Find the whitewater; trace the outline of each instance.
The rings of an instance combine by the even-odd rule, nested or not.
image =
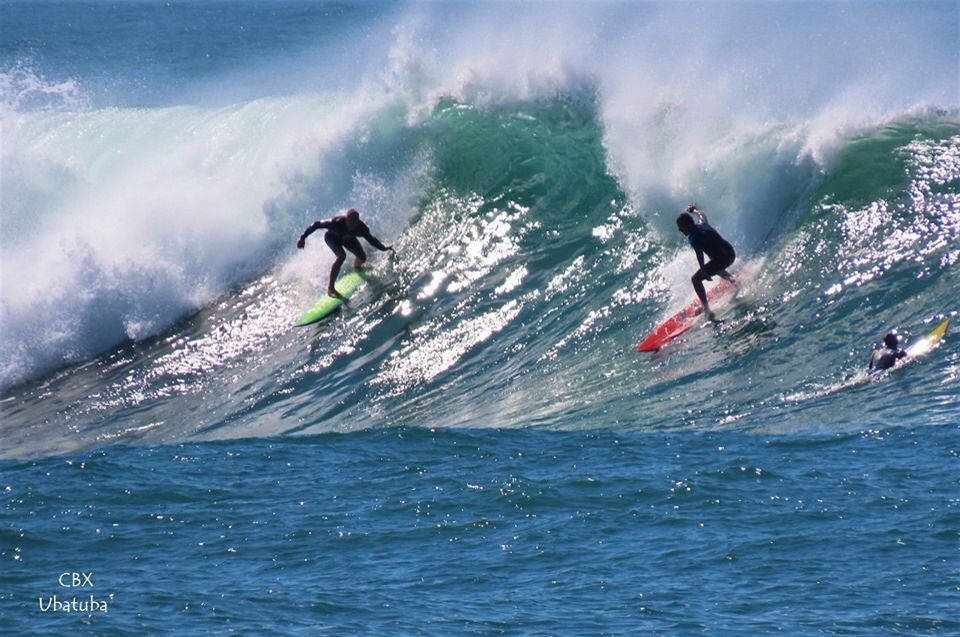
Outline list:
[[[960,393],[960,306],[960,10],[956,3],[320,3],[277,0],[160,3],[80,1],[0,4],[0,555],[0,615],[21,631],[76,629],[97,634],[210,632],[461,634],[936,634],[960,630],[956,620]],[[703,322],[653,356],[633,351],[646,332],[691,300],[696,259],[673,220],[692,201],[736,247],[743,286],[715,323]],[[341,314],[305,329],[292,324],[324,292],[332,255],[316,234],[298,251],[295,240],[309,224],[353,207],[396,255],[372,253],[372,279]],[[870,352],[890,327],[915,341],[944,317],[954,321],[941,347],[887,374],[863,375]],[[84,622],[37,609],[36,598],[71,598],[55,583],[61,568],[100,572],[93,595],[110,610]],[[149,583],[142,568],[166,571]]]

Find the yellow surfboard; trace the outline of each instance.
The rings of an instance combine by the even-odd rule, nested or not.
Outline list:
[[[938,345],[942,339],[949,325],[950,319],[948,318],[939,323],[934,330],[914,343],[909,346],[906,350],[909,357],[914,357],[928,353]]]

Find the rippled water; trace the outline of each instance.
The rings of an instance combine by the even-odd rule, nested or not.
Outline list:
[[[6,463],[4,471],[4,609],[13,632],[80,628],[90,632],[292,632],[601,634],[652,633],[949,634],[960,629],[955,615],[959,440],[952,426],[840,434],[767,436],[718,432],[699,434],[391,429],[319,437],[129,448],[115,446],[64,458]],[[72,594],[56,584],[61,571],[93,572],[93,588],[80,591],[108,604],[107,613],[87,620],[37,613],[38,597]]]

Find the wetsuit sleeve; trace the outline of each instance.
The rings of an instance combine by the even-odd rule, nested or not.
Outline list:
[[[330,227],[330,221],[316,221],[308,227],[303,233],[300,238],[301,240],[305,240],[308,236],[317,230]]]
[[[371,233],[368,227],[364,223],[362,230],[357,236],[364,238],[368,243],[376,248],[381,251],[386,251],[390,249],[387,247],[375,237]]]
[[[703,252],[699,247],[693,245],[699,265],[702,268],[705,262]]]

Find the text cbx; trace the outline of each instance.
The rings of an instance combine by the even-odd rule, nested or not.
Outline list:
[[[64,572],[59,577],[59,582],[62,587],[72,588],[81,587],[93,587],[92,578],[93,573],[75,572]]]

